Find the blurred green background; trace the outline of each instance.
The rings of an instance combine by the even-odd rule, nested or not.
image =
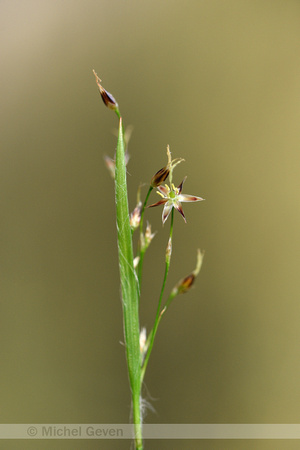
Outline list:
[[[1,303],[0,351],[1,423],[128,423],[130,415],[130,399],[124,352],[120,293],[119,288],[113,184],[102,160],[105,153],[113,157],[116,141],[113,131],[118,119],[105,108],[98,94],[92,68],[101,76],[104,85],[118,100],[125,123],[134,125],[128,169],[130,208],[134,208],[138,184],[149,180],[166,162],[166,147],[169,143],[173,156],[186,158],[174,173],[176,185],[188,174],[184,192],[205,197],[206,202],[184,205],[187,224],[176,213],[173,253],[168,289],[194,268],[198,246],[206,251],[203,267],[194,290],[175,300],[159,330],[145,382],[144,396],[155,409],[144,419],[149,423],[300,423],[299,341],[300,287],[299,279],[300,97],[300,1],[289,0],[139,1],[135,0],[69,1],[0,1],[1,64],[1,221],[0,225]],[[148,252],[141,309],[142,325],[152,326],[163,273],[168,226],[161,228],[161,208],[147,211],[147,218],[158,232]],[[147,441],[145,449],[299,449],[298,441]],[[0,441],[0,449],[130,449],[129,441],[28,441]]]

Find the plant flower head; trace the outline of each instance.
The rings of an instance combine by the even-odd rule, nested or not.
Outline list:
[[[177,158],[173,160],[171,158],[171,154],[169,146],[167,146],[167,153],[168,161],[167,166],[164,167],[155,173],[155,174],[152,178],[150,184],[152,187],[156,187],[160,185],[168,178],[168,177],[170,173],[170,179],[172,182],[172,174],[174,167],[180,163],[181,162],[185,160],[181,158]]]
[[[95,76],[97,85],[103,101],[104,103],[108,108],[113,110],[116,111],[118,110],[118,104],[115,99],[109,92],[105,90],[101,84],[101,80],[96,73],[94,69],[93,71],[94,75]]]
[[[157,192],[163,199],[149,206],[150,207],[158,206],[160,205],[164,205],[162,216],[162,221],[164,225],[171,212],[172,208],[175,208],[182,216],[186,223],[186,219],[182,207],[181,202],[195,202],[204,200],[203,198],[191,195],[183,194],[181,193],[182,191],[183,184],[186,179],[186,176],[177,188],[172,182],[170,188],[168,185],[162,186],[157,186]]]
[[[142,203],[139,201],[136,206],[134,210],[132,212],[130,216],[130,226],[132,231],[135,231],[138,227],[140,223]]]
[[[196,267],[193,272],[178,282],[174,288],[173,289],[171,294],[173,298],[176,295],[188,292],[194,283],[196,278],[200,271],[202,265],[204,254],[204,252],[201,252],[198,248],[197,255],[197,260]]]

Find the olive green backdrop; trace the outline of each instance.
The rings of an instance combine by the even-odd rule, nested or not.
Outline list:
[[[300,423],[299,343],[300,339],[299,227],[300,67],[300,2],[288,0],[139,1],[135,0],[75,1],[0,1],[1,58],[0,255],[1,296],[0,341],[1,366],[0,373],[1,404],[0,419],[2,423],[128,423],[130,415],[130,400],[124,353],[117,255],[113,184],[102,160],[105,153],[113,157],[116,141],[113,131],[118,119],[102,105],[91,69],[96,69],[106,88],[117,98],[126,124],[133,124],[128,171],[130,206],[133,210],[138,184],[149,180],[166,162],[166,145],[170,144],[173,156],[186,159],[175,171],[175,184],[188,174],[184,192],[205,197],[206,202],[184,205],[187,224],[176,213],[173,254],[168,289],[194,268],[197,248],[206,249],[203,268],[192,292],[175,300],[159,330],[145,382],[144,396],[155,409],[144,419],[149,423]],[[142,323],[149,328],[153,322],[163,272],[168,226],[161,227],[161,208],[147,210],[147,219],[158,232],[148,253],[141,309]],[[299,449],[297,441],[147,441],[145,449]],[[0,449],[130,449],[129,441],[27,441],[0,441]]]

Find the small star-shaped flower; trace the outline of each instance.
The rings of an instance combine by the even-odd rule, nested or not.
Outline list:
[[[162,216],[162,220],[163,224],[164,224],[169,216],[172,209],[173,208],[177,209],[182,216],[186,223],[186,219],[180,202],[195,202],[204,200],[203,198],[195,196],[185,194],[181,194],[182,188],[185,181],[187,177],[185,177],[179,186],[175,187],[173,183],[171,185],[171,189],[168,185],[162,186],[157,186],[157,192],[163,199],[149,206],[150,207],[158,206],[164,204]]]

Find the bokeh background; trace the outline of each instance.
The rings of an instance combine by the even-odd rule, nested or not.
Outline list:
[[[172,265],[167,290],[194,268],[198,246],[206,251],[203,267],[193,291],[176,299],[160,327],[145,381],[144,396],[154,408],[145,419],[147,423],[300,423],[299,315],[300,311],[299,253],[300,43],[300,2],[295,0],[236,0],[148,1],[126,0],[76,1],[0,0],[1,63],[1,214],[0,237],[1,246],[0,413],[1,423],[129,423],[130,399],[124,352],[117,255],[113,183],[103,163],[103,156],[115,154],[117,118],[102,104],[91,69],[96,69],[107,89],[117,98],[126,124],[135,126],[129,148],[131,159],[127,169],[131,210],[135,207],[136,189],[166,163],[166,144],[170,145],[173,156],[187,160],[176,169],[174,181],[179,184],[186,174],[185,192],[205,197],[206,202],[185,205],[187,224],[176,214]],[[150,209],[146,215],[157,233],[146,259],[141,310],[142,325],[152,327],[163,272],[168,226],[161,227],[161,209]],[[299,449],[298,441],[147,441],[145,449]],[[130,449],[129,441],[1,441],[0,449]]]

